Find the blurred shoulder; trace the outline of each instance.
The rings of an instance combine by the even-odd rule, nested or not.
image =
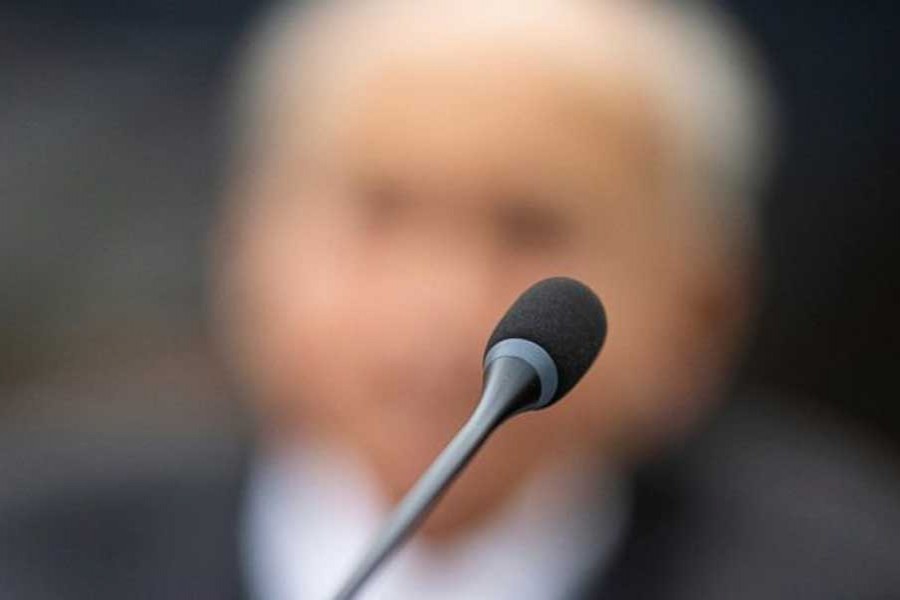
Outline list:
[[[168,579],[179,580],[178,571],[200,560],[211,569],[218,569],[234,557],[224,555],[236,546],[236,528],[247,453],[245,442],[231,439],[99,431],[57,431],[44,427],[5,435],[0,446],[0,477],[4,483],[0,492],[0,596],[27,598],[105,598],[144,587],[149,597],[165,597],[159,593]]]
[[[679,564],[677,578],[694,598],[730,597],[735,598],[881,598],[895,594],[900,582],[900,470],[885,448],[880,448],[869,438],[793,404],[755,393],[735,401],[668,464],[660,484],[674,504],[678,524],[667,531],[671,536],[669,564]]]
[[[697,439],[690,451],[689,463],[697,469],[698,483],[703,492],[742,509],[762,513],[772,511],[813,525],[818,530],[851,530],[861,540],[877,538],[876,532],[888,527],[900,527],[900,463],[884,443],[860,430],[845,425],[814,407],[804,408],[799,404],[758,393],[745,396],[732,403]]]

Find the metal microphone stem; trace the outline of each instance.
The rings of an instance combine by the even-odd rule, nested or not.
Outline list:
[[[489,364],[484,375],[485,386],[478,406],[467,422],[405,496],[380,531],[362,559],[333,599],[348,600],[356,594],[379,567],[406,539],[431,511],[436,503],[496,427],[515,413],[529,408],[540,394],[540,383],[535,369],[523,360],[512,357],[502,357]]]

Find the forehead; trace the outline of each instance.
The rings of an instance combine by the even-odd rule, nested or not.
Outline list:
[[[278,82],[269,95],[260,149],[253,160],[266,172],[285,177],[303,160],[339,167],[434,181],[440,187],[480,184],[531,186],[595,186],[597,193],[617,194],[610,184],[658,185],[671,136],[663,129],[657,91],[639,66],[641,44],[626,19],[610,8],[597,12],[581,10],[589,4],[530,0],[514,3],[518,12],[510,12],[504,2],[488,2],[474,11],[472,2],[461,0],[458,11],[451,3],[421,1],[422,12],[405,8],[398,14],[366,11],[308,23],[306,38],[296,35],[270,63]]]
[[[662,135],[650,97],[639,81],[622,73],[590,72],[579,62],[566,63],[517,45],[482,47],[472,44],[451,52],[440,49],[372,57],[321,82],[317,92],[296,100],[289,114],[295,120],[293,151],[322,160],[333,160],[359,168],[399,171],[472,182],[486,179],[551,177],[604,179],[617,175],[646,178],[647,170],[656,166]]]

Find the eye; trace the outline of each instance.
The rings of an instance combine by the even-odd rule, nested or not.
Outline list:
[[[409,193],[399,183],[383,178],[373,179],[358,182],[355,196],[361,223],[365,227],[380,231],[389,229],[399,224],[405,217],[409,207]]]
[[[572,228],[566,216],[554,206],[540,205],[533,202],[517,201],[519,202],[506,202],[498,206],[494,215],[495,227],[499,243],[507,248],[520,252],[548,252],[558,250],[566,244],[571,233]]]

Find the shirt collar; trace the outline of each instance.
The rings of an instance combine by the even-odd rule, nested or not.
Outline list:
[[[396,554],[360,593],[360,600],[481,597],[500,599],[562,598],[591,570],[603,566],[621,537],[626,514],[623,489],[619,481],[572,460],[547,467],[525,484],[515,497],[478,529],[437,547],[415,537]],[[355,456],[337,447],[311,445],[263,455],[253,471],[244,522],[244,557],[253,593],[263,600],[287,600],[326,598],[332,595],[374,536],[390,509],[371,474]]]

